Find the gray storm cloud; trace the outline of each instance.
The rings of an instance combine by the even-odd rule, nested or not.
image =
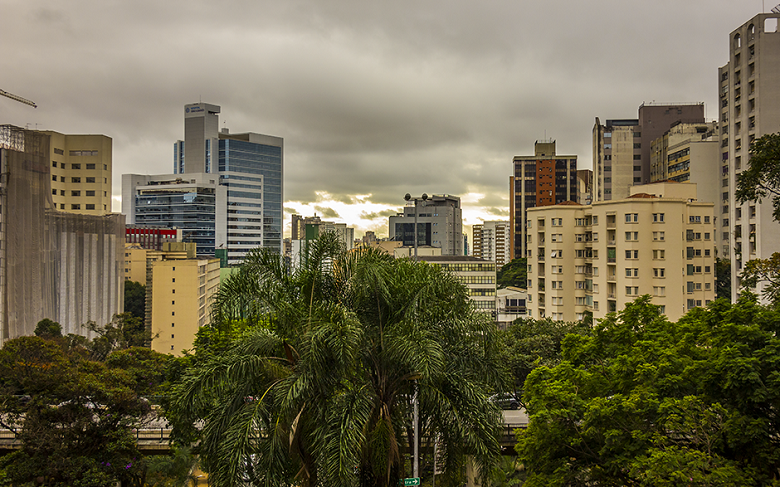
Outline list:
[[[0,16],[0,88],[37,101],[37,110],[0,98],[0,122],[70,133],[103,133],[114,138],[114,193],[118,195],[122,173],[163,173],[172,171],[172,143],[183,136],[182,105],[200,100],[222,105],[221,124],[235,132],[252,131],[285,137],[285,199],[329,207],[318,194],[326,193],[336,201],[360,205],[355,195],[371,195],[368,201],[396,209],[405,193],[483,194],[474,205],[485,207],[485,219],[505,215],[512,156],[532,153],[535,139],[556,138],[559,152],[578,155],[581,167],[591,165],[591,130],[594,118],[632,118],[642,101],[705,101],[709,118],[717,117],[716,69],[727,61],[727,38],[730,31],[762,9],[759,1],[703,0],[637,2],[594,0],[589,2],[499,1],[358,2],[350,0],[265,2],[145,1],[129,2],[6,0]]]

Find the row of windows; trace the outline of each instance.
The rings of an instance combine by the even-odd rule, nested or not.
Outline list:
[[[71,183],[81,183],[83,178],[79,177],[71,177]],[[86,183],[96,183],[96,178],[94,177],[86,177],[85,180]],[[56,175],[52,175],[52,181],[57,182],[58,178]],[[59,181],[64,183],[65,181],[65,177],[60,176]],[[104,178],[104,183],[107,183],[107,178]]]
[[[96,170],[96,163],[88,163],[90,164],[85,164],[85,168],[88,170]],[[80,170],[82,165],[83,164],[77,163],[73,163],[75,164],[71,164],[71,170]],[[53,160],[52,165],[53,169],[58,167],[58,162],[54,161]],[[59,163],[59,167],[62,169],[65,169],[65,163]],[[103,164],[103,170],[107,170],[107,164]]]
[[[85,196],[89,197],[93,197],[96,196],[96,191],[92,190],[89,190],[85,191]],[[81,191],[77,191],[73,190],[75,191],[71,191],[71,197],[80,197],[81,195]],[[57,195],[57,191],[56,189],[52,189],[52,195],[55,196]],[[65,190],[60,190],[60,196],[65,196]],[[103,194],[104,198],[107,194],[104,190]]]

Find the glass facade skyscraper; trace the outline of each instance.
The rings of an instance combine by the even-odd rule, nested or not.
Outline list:
[[[127,215],[129,224],[145,224],[183,229],[183,240],[197,243],[199,254],[213,254],[217,248],[226,249],[229,264],[238,264],[248,252],[257,247],[269,248],[277,252],[282,252],[283,219],[283,138],[253,133],[231,134],[226,128],[218,132],[219,106],[202,103],[185,105],[185,140],[174,143],[173,174],[155,176],[123,175],[123,212]]]

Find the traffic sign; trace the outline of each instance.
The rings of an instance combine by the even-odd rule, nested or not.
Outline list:
[[[420,478],[406,478],[404,479],[399,479],[399,481],[398,485],[401,486],[417,486],[421,485]]]

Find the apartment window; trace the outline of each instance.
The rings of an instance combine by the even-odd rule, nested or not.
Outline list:
[[[71,164],[72,168],[72,170],[80,170],[81,168],[81,164]]]
[[[665,296],[665,287],[661,286],[654,286],[653,289],[653,295],[656,296]]]
[[[53,162],[52,165],[53,168],[57,168],[57,162]]]
[[[563,281],[552,281],[552,289],[562,289],[563,287]]]
[[[562,274],[563,272],[563,266],[552,266],[551,268],[551,272],[554,274]]]
[[[689,216],[689,223],[701,223],[701,216],[696,216],[693,215]]]
[[[592,223],[593,225],[597,225],[598,223],[598,216],[593,216],[592,219]]]
[[[626,286],[626,295],[631,296],[635,296],[639,294],[639,287],[637,286]]]
[[[661,260],[665,259],[665,250],[653,250],[653,259],[656,260]]]
[[[52,176],[52,181],[56,182],[57,180],[57,176],[55,175]]]
[[[575,226],[585,226],[585,219],[583,218],[575,218]]]
[[[626,277],[630,277],[633,278],[638,277],[638,268],[625,268],[625,273]]]
[[[562,234],[551,234],[551,241],[554,242],[562,242]]]
[[[81,178],[79,177],[72,177],[71,180],[72,183],[81,183]]]
[[[86,164],[86,169],[88,170],[92,170],[96,169],[96,165],[93,163],[89,164]]]
[[[57,195],[57,190],[55,189],[52,190],[52,195],[56,195],[55,196]]]
[[[79,197],[81,196],[81,192],[79,191],[71,191],[71,196],[74,197]]]
[[[175,278],[172,278],[172,283],[175,283]]]
[[[664,241],[665,239],[665,232],[653,232],[653,240],[656,241]]]
[[[172,316],[175,316],[175,311],[172,311]]]
[[[705,266],[704,268],[704,272],[707,273],[711,273],[711,266]]]
[[[551,225],[554,226],[562,226],[562,218],[552,218],[551,221]]]
[[[60,182],[64,183],[65,182],[65,178],[64,176],[60,176]]]
[[[638,222],[638,214],[636,213],[626,213],[625,215],[625,219],[626,223],[634,223]]]
[[[659,278],[664,278],[665,276],[665,268],[655,268],[653,269],[654,275],[654,277]]]
[[[60,196],[63,196],[64,198],[65,194],[65,190],[60,190]]]
[[[65,204],[60,204],[60,209],[64,210],[65,208]]]
[[[95,195],[95,191],[93,190],[89,190],[85,192],[85,195],[88,197],[94,197]]]
[[[86,183],[94,183],[96,182],[95,177],[86,177]]]
[[[653,216],[653,222],[656,223],[661,223],[665,221],[665,214],[663,213],[654,213]]]
[[[710,240],[710,233],[705,232],[704,235],[704,239],[706,240]]]
[[[104,164],[103,167],[104,170],[107,170],[107,164]]]
[[[626,250],[625,253],[625,258],[628,259],[638,259],[638,250]]]
[[[86,210],[95,210],[95,205],[93,204],[86,204]]]
[[[80,210],[80,204],[71,204],[71,210]]]
[[[638,232],[625,232],[625,237],[626,241],[637,241],[638,239]]]
[[[175,327],[175,324],[173,323],[172,322],[171,327]]]

